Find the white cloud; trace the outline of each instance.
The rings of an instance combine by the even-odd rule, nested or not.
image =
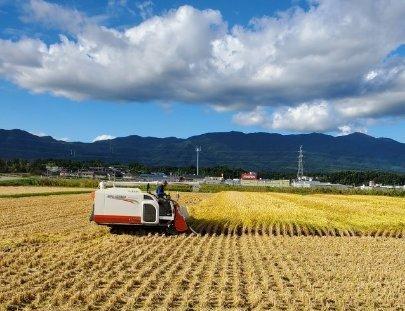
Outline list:
[[[151,17],[153,14],[153,2],[149,0],[141,2],[137,2],[136,7],[138,8],[140,16],[141,16],[143,20],[144,20]]]
[[[76,10],[70,9],[66,9],[56,4],[51,3],[41,0],[30,0],[24,7],[25,14],[22,16],[22,20],[29,22],[29,21],[40,22],[44,24],[49,27],[53,27],[70,31],[74,33],[78,32],[85,25],[89,23],[90,19],[84,14]]]
[[[327,131],[336,129],[342,121],[341,119],[326,102],[319,102],[310,104],[304,103],[295,107],[282,107],[270,114],[261,106],[260,106],[249,112],[240,112],[235,115],[233,119],[234,122],[241,125],[258,126],[275,130],[282,130],[306,132],[311,131]]]
[[[344,125],[339,127],[338,126],[339,133],[338,131],[338,135],[347,135],[351,133],[358,132],[362,133],[366,133],[368,132],[366,128],[364,127],[358,126],[360,127],[355,127],[348,125]]]
[[[39,137],[40,137],[51,136],[41,131],[33,131],[31,132],[30,133]],[[70,141],[70,139],[66,137],[61,137],[63,138],[54,138],[57,140],[68,142]]]
[[[347,135],[353,132],[352,128],[351,127],[347,125],[342,125],[344,126],[339,126],[338,128],[342,136],[343,135]]]
[[[48,136],[47,134],[41,131],[33,131],[35,132],[30,132],[31,134],[41,137]]]
[[[377,78],[378,72],[374,70],[372,70],[370,71],[366,74],[365,79],[368,81],[374,79],[376,76]]]
[[[253,110],[251,111],[244,111],[236,113],[233,117],[233,121],[238,124],[240,125],[247,126],[261,126],[266,127],[268,123],[268,116],[265,110],[260,105]]]
[[[127,0],[108,0],[108,6],[107,4],[108,11],[108,15],[113,16],[115,16],[119,18],[121,13],[129,13],[134,16],[138,14],[133,10],[131,5],[132,1],[130,2]]]
[[[219,111],[238,109],[242,112],[234,117],[235,122],[249,126],[256,122],[270,128],[291,130],[312,129],[318,131],[336,130],[343,125],[361,123],[365,119],[405,115],[405,64],[403,56],[388,57],[392,51],[405,42],[405,28],[403,24],[405,5],[403,1],[366,0],[362,1],[311,0],[309,10],[294,8],[277,16],[252,19],[248,27],[238,25],[230,29],[218,11],[196,9],[189,6],[183,6],[159,16],[151,16],[152,11],[146,10],[143,22],[124,31],[99,25],[100,18],[89,17],[80,12],[40,0],[31,0],[25,18],[70,33],[70,37],[60,35],[60,41],[48,44],[36,39],[25,38],[18,41],[0,40],[0,75],[33,92],[46,92],[78,100],[89,98],[102,100],[143,102],[154,101],[207,104]],[[258,107],[271,107],[276,111],[264,120]],[[138,3],[141,7],[152,8],[148,1]],[[125,1],[113,1],[125,5]]]
[[[115,138],[114,136],[106,134],[101,134],[103,135],[100,135],[94,138],[93,141],[93,142],[106,140],[110,140]]]
[[[276,109],[271,114],[264,106],[257,106],[254,110],[239,112],[233,116],[233,121],[237,124],[245,126],[257,126],[272,130],[286,130],[292,132],[325,132],[337,131],[341,133],[360,132],[366,132],[365,125],[371,122],[367,119],[352,119],[346,116],[341,112],[335,109],[335,107],[322,100],[321,102],[303,103],[295,107],[281,107]]]
[[[324,102],[309,105],[305,103],[299,106],[286,108],[274,113],[272,119],[272,128],[276,129],[280,129],[304,131],[322,131],[334,127],[335,120],[328,104]]]

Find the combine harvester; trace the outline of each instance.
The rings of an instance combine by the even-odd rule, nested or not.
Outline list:
[[[141,182],[100,182],[99,189],[94,192],[94,201],[93,208],[90,220],[100,225],[117,226],[115,225],[161,227],[166,228],[167,233],[181,233],[194,232],[185,220],[188,216],[187,209],[181,206],[168,195],[163,198],[158,198],[154,195],[148,192],[143,192],[138,188],[130,188],[127,186],[138,186],[147,183]],[[180,182],[175,184],[191,185],[198,188],[199,183],[182,183]],[[113,187],[108,188],[109,184]],[[149,183],[153,185],[158,183]]]

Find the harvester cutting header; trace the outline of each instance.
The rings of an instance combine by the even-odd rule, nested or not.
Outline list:
[[[167,194],[157,196],[149,192],[144,192],[138,188],[129,188],[125,186],[138,185],[141,183],[129,182],[100,182],[99,189],[95,191],[93,209],[90,219],[100,225],[106,225],[110,226],[119,225],[150,226],[157,226],[165,228],[170,232],[174,231],[180,233],[192,231],[186,222],[187,209],[181,206]],[[194,186],[194,183],[186,183]],[[109,184],[113,187],[108,188]]]

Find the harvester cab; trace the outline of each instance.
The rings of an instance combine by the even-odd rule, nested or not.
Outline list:
[[[110,226],[119,225],[148,226],[155,226],[164,227],[170,232],[174,231],[180,233],[188,232],[190,229],[186,222],[187,209],[182,207],[168,195],[162,198],[158,198],[154,195],[150,193],[141,191],[139,188],[128,188],[127,186],[135,184],[130,182],[112,183],[113,187],[109,187],[107,182],[101,182],[98,190],[95,191],[93,209],[91,216],[91,220],[100,225],[106,225]]]

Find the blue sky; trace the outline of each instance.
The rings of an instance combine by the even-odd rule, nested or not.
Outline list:
[[[0,129],[20,128],[34,133],[71,141],[91,141],[102,134],[116,137],[129,135],[186,137],[206,132],[225,131],[296,133],[321,132],[337,135],[360,131],[376,136],[389,137],[405,143],[405,47],[405,30],[400,30],[405,6],[388,8],[387,19],[381,13],[383,2],[370,0],[366,8],[348,1],[337,5],[335,1],[308,2],[304,1],[135,1],[129,0],[91,1],[41,1],[0,1]],[[352,26],[340,22],[355,23],[359,16],[370,22],[349,31]],[[370,31],[374,31],[374,37],[367,41]]]

